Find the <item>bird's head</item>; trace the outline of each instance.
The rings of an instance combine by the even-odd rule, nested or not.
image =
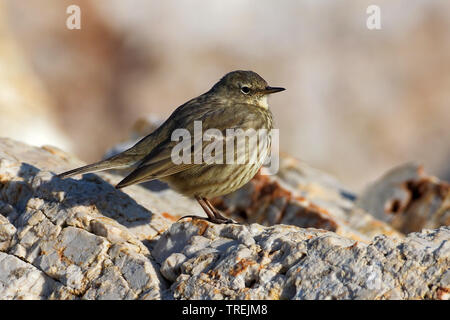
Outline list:
[[[228,103],[243,103],[255,105],[266,109],[268,108],[267,95],[285,90],[284,88],[278,87],[270,87],[264,79],[256,73],[252,71],[245,71],[237,70],[239,71],[234,71],[227,74],[218,82],[214,85],[210,92],[216,95],[220,99]]]

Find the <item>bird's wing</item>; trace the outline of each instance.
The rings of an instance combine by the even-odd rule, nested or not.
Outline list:
[[[196,165],[192,163],[185,163],[175,164],[172,160],[171,152],[173,147],[178,143],[174,141],[167,141],[167,140],[161,144],[144,159],[137,168],[133,171],[121,181],[119,183],[115,188],[121,188],[133,184],[160,178],[174,174],[188,169]]]
[[[194,161],[198,157],[198,153],[203,153],[206,146],[210,145],[212,140],[216,143],[222,143],[222,146],[227,145],[227,140],[231,138],[226,135],[226,129],[240,128],[245,130],[252,126],[258,117],[251,113],[239,114],[242,111],[243,105],[229,106],[216,105],[208,110],[201,109],[194,110],[190,113],[178,118],[177,125],[174,127],[186,129],[192,138],[188,146],[191,155],[189,163],[183,160],[183,163],[177,164],[173,161],[172,152],[174,147],[181,142],[177,141],[172,141],[171,136],[168,137],[153,149],[140,163],[137,168],[122,180],[115,188],[120,188],[134,184],[164,177],[178,173],[205,164]],[[202,131],[199,137],[194,134],[194,121],[202,121]],[[205,140],[203,135],[207,129],[217,129],[217,131],[209,132],[210,140]],[[218,157],[223,156],[223,147],[217,154]],[[173,134],[170,131],[168,135]],[[197,147],[200,143],[201,147]]]

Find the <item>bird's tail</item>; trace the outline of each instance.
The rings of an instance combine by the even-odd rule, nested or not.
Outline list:
[[[160,130],[161,127],[143,138],[130,148],[120,153],[101,161],[78,168],[56,175],[60,178],[64,178],[74,176],[74,175],[88,173],[102,171],[110,169],[115,169],[131,167],[139,163],[160,141],[158,134],[164,132]]]
[[[65,178],[73,176],[78,174],[82,174],[96,172],[111,169],[116,169],[120,168],[127,167],[133,164],[137,161],[136,156],[129,155],[123,153],[116,155],[104,160],[75,169],[56,175],[60,178]]]

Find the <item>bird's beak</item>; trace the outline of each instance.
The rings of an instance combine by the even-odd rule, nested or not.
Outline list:
[[[270,94],[280,92],[285,90],[285,88],[279,87],[273,87],[267,86],[262,92],[265,94]]]

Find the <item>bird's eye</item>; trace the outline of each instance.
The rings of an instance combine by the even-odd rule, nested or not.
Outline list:
[[[250,91],[249,87],[245,86],[242,86],[241,88],[241,92],[245,94],[248,94]]]

